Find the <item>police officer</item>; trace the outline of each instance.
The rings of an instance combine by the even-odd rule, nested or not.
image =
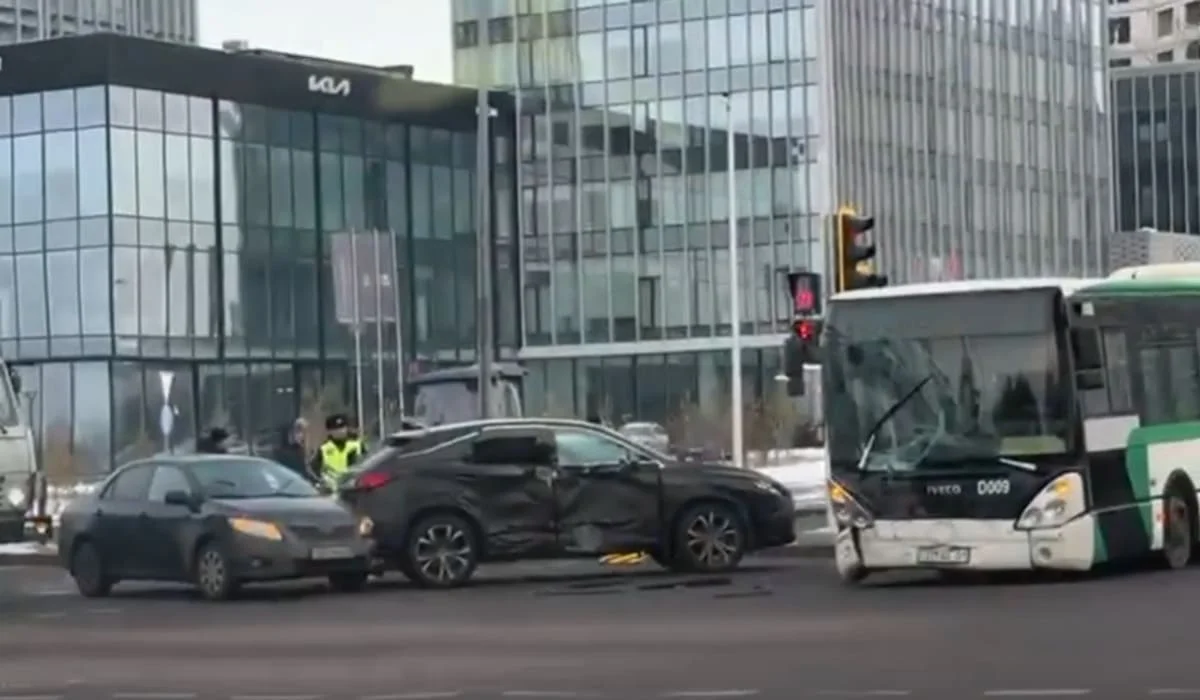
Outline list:
[[[320,446],[313,460],[312,469],[318,480],[324,483],[332,489],[336,489],[339,479],[364,454],[361,442],[349,434],[349,419],[343,414],[334,414],[327,417],[326,422],[327,438]]]

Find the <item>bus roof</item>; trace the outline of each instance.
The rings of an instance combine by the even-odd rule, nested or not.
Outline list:
[[[922,296],[968,294],[981,292],[1050,289],[1059,289],[1070,295],[1079,289],[1096,283],[1096,279],[1066,278],[1015,278],[1013,279],[991,279],[922,283],[856,290],[835,294],[831,299],[837,301],[852,301]]]
[[[1126,278],[1108,279],[1088,286],[1076,292],[1073,296],[1079,298],[1091,298],[1105,296],[1173,295],[1187,296],[1200,294],[1200,277],[1191,277],[1169,278],[1170,277]]]

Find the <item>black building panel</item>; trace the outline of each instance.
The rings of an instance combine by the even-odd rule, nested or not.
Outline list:
[[[411,80],[369,67],[263,52],[228,52],[113,34],[95,34],[0,47],[0,96],[106,83],[256,104],[274,108],[340,114],[374,120],[430,126],[456,131],[475,131],[477,92],[471,88]],[[488,97],[502,128],[513,125],[513,98],[503,93],[493,93]],[[312,88],[319,84],[341,88],[338,94],[327,94]]]

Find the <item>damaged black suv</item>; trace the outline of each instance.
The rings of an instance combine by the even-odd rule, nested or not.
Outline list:
[[[782,485],[757,471],[715,463],[680,463],[601,426],[573,420],[535,419],[503,419],[467,422],[396,433],[344,480],[338,496],[360,517],[374,541],[376,558],[389,568],[397,568],[420,587],[451,588],[467,583],[479,563],[647,552],[662,566],[681,572],[725,572],[737,567],[745,553],[794,541],[794,511],[791,495]]]

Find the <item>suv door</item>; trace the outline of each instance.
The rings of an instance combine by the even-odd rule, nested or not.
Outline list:
[[[497,427],[484,430],[473,440],[462,477],[466,480],[477,499],[489,558],[515,558],[551,555],[557,552],[555,525],[554,474],[550,436],[545,431],[523,427]]]
[[[166,503],[166,494],[176,490],[190,494],[194,492],[191,482],[181,468],[170,465],[158,465],[151,479],[141,519],[143,544],[141,557],[148,576],[166,580],[186,580],[188,571],[187,557],[190,550],[186,547],[187,529],[194,517],[190,507],[183,505]]]
[[[93,532],[105,563],[111,573],[117,576],[132,577],[142,576],[143,569],[140,557],[142,535],[139,525],[154,467],[151,463],[128,466],[110,482],[96,503],[93,525]]]
[[[660,498],[660,464],[632,445],[600,431],[576,426],[555,426],[550,429],[554,440],[556,472],[555,484],[555,500],[559,541],[566,551],[576,553],[606,553],[640,551],[652,548],[660,541],[662,525]]]

